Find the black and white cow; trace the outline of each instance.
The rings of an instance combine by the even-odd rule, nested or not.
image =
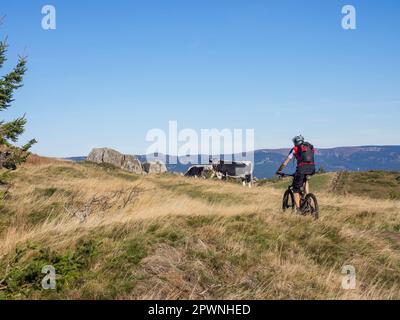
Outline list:
[[[251,186],[252,181],[253,177],[253,166],[251,161],[232,161],[214,160],[210,161],[210,165],[195,165],[189,168],[185,175],[185,176],[190,177],[201,177],[205,178],[208,172],[212,172],[211,178],[215,176],[220,179],[232,178],[241,180],[244,183],[242,184]]]
[[[187,177],[204,177],[205,179],[206,174],[208,171],[212,171],[212,166],[208,165],[194,165],[189,168],[185,175]]]
[[[251,161],[228,161],[218,160],[216,161],[212,161],[212,164],[214,171],[219,173],[223,175],[223,178],[231,177],[232,178],[240,179],[244,182],[242,183],[251,185],[252,180],[253,176],[253,166]]]

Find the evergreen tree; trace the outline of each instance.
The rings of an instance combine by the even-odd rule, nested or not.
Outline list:
[[[17,165],[25,161],[29,154],[28,150],[36,141],[34,138],[22,147],[17,147],[13,144],[17,142],[19,136],[24,132],[24,127],[26,123],[25,115],[9,122],[0,121],[0,166],[10,169],[15,169]],[[13,92],[22,86],[23,78],[26,71],[26,59],[22,57],[19,57],[18,63],[12,71],[0,78],[0,112],[8,109],[13,101]],[[0,42],[0,69],[2,68],[6,60],[7,44],[6,40]]]

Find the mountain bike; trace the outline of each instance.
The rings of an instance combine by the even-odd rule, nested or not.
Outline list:
[[[311,215],[315,220],[319,218],[319,207],[317,199],[315,195],[311,193],[305,194],[305,185],[303,185],[300,194],[300,205],[299,214],[304,215]],[[284,212],[291,208],[293,212],[296,206],[295,204],[293,189],[292,185],[290,185],[284,194],[283,199],[282,208]],[[294,174],[285,174],[283,173],[279,175],[282,177],[294,177]],[[306,181],[304,184],[308,182]],[[307,179],[308,181],[308,176]]]

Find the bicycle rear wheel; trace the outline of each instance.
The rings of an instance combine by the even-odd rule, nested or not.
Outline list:
[[[301,210],[303,214],[311,214],[316,221],[319,217],[319,207],[317,199],[315,195],[311,193],[310,193],[308,194],[307,194],[302,205],[302,206]]]
[[[289,209],[294,210],[295,206],[294,197],[293,192],[289,189],[285,191],[283,198],[282,209],[284,212]]]

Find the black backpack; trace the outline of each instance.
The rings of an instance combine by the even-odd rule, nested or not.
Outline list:
[[[301,163],[314,163],[314,146],[311,144],[307,142],[304,142],[303,144],[299,146],[298,150],[299,154],[299,159]]]

